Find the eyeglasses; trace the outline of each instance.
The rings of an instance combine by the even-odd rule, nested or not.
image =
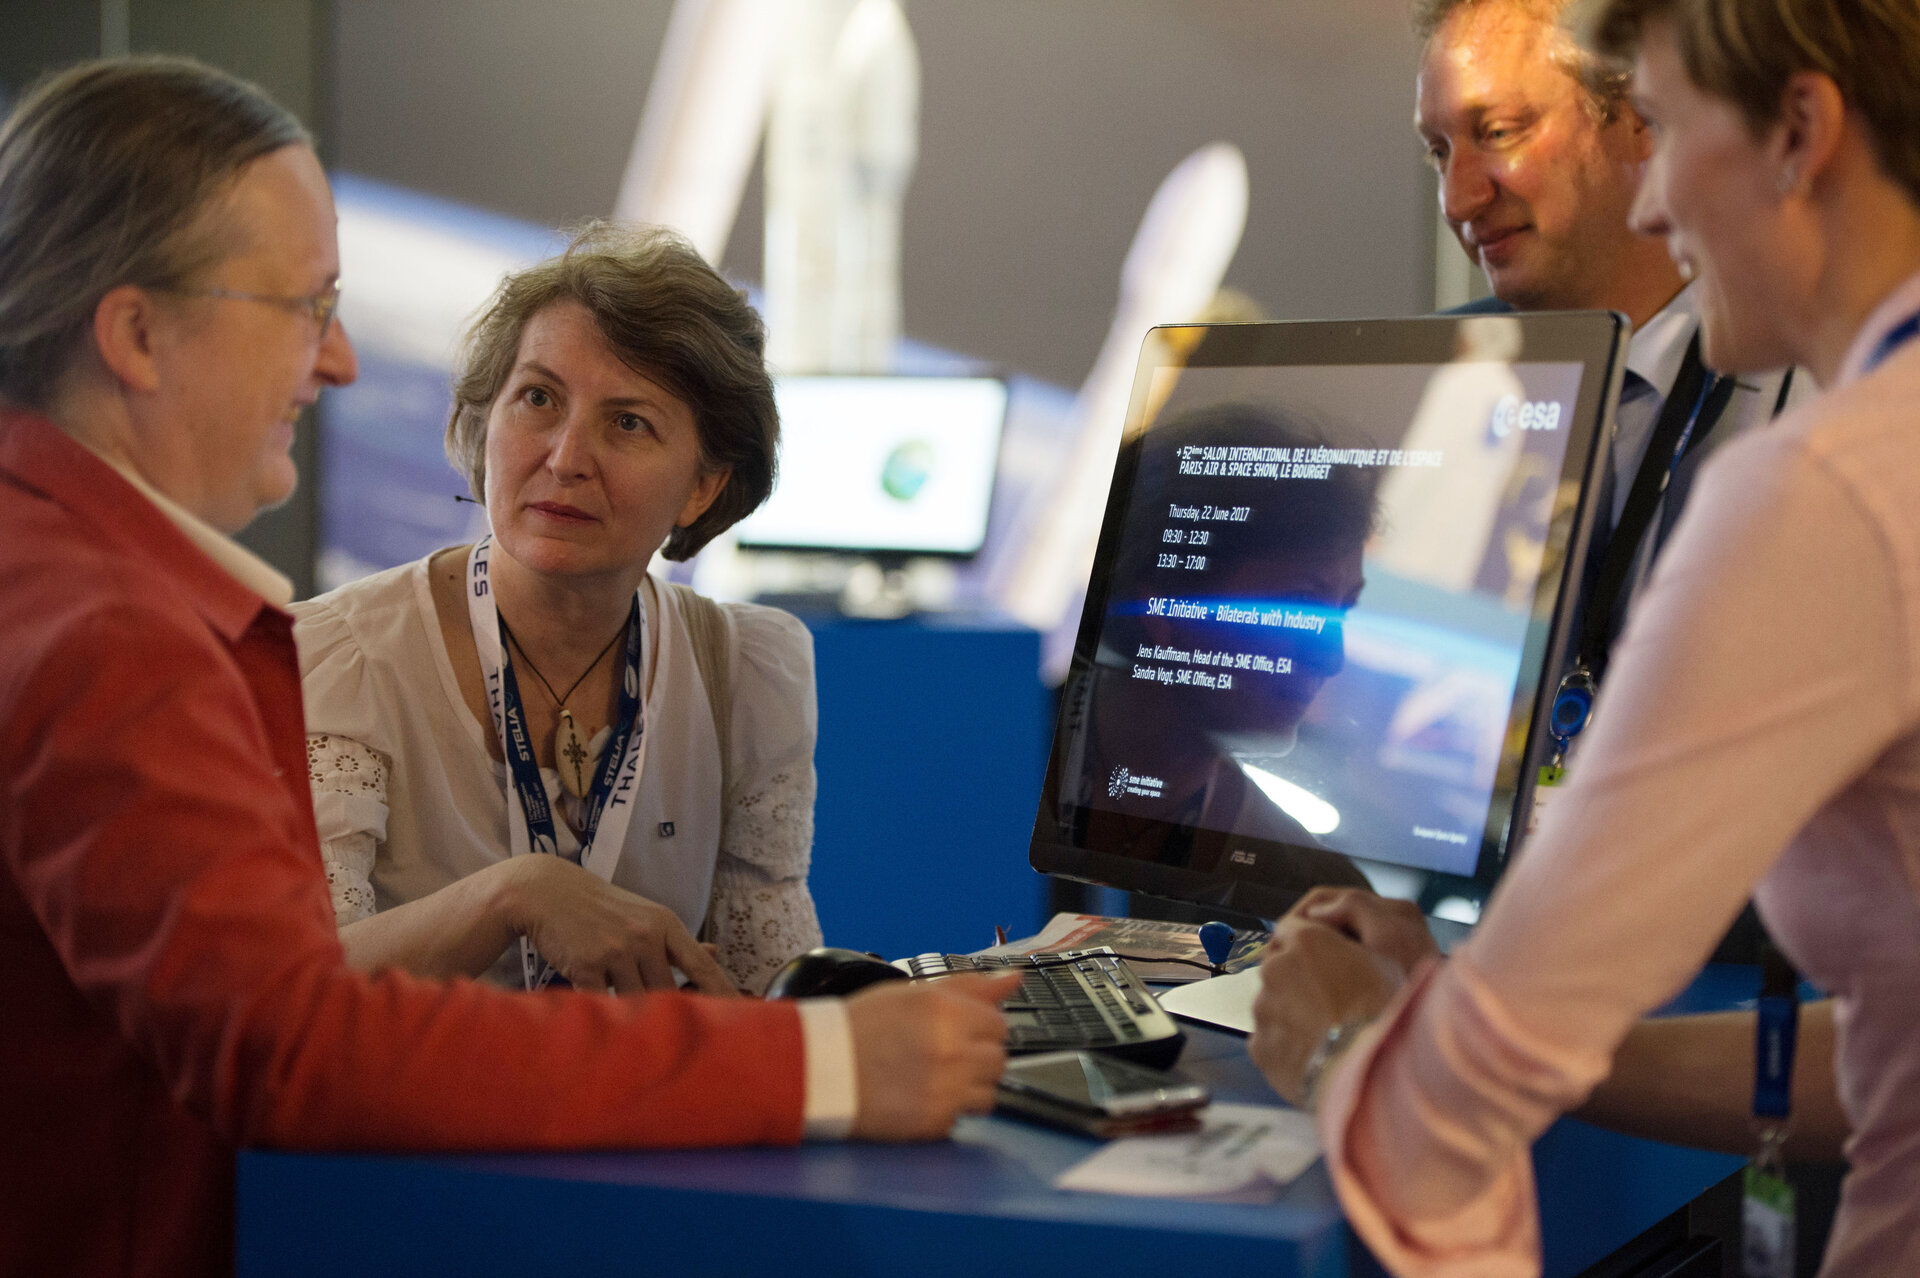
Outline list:
[[[325,290],[311,295],[293,297],[211,287],[190,289],[180,288],[164,290],[178,296],[211,298],[252,301],[306,314],[311,317],[320,336],[324,338],[337,311],[341,288],[337,280]]]

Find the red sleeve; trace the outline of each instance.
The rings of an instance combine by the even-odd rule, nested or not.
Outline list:
[[[468,982],[436,984],[396,974],[369,979],[344,967],[303,791],[304,772],[288,781],[255,689],[242,672],[248,661],[172,609],[111,603],[75,618],[14,685],[0,743],[11,811],[0,847],[25,900],[82,997],[161,1072],[176,1099],[234,1143],[329,1148],[516,1148],[794,1142],[802,1132],[803,1056],[798,1017],[792,1006],[671,994],[620,1000],[583,994],[512,995]]]

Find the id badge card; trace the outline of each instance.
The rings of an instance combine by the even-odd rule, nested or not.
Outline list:
[[[1794,1278],[1796,1251],[1794,1192],[1781,1171],[1751,1163],[1745,1168],[1742,1213],[1742,1272],[1745,1278]]]

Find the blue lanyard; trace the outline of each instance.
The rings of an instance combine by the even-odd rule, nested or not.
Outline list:
[[[1633,569],[1659,503],[1702,422],[1715,423],[1724,412],[1735,384],[1705,368],[1700,356],[1701,338],[1697,330],[1686,348],[1679,371],[1663,405],[1620,516],[1608,540],[1595,584],[1586,601],[1583,629],[1575,648],[1573,665],[1560,682],[1551,707],[1549,729],[1556,747],[1549,769],[1559,769],[1572,740],[1587,726],[1611,645],[1611,621],[1617,605],[1631,583]]]
[[[592,841],[613,789],[631,738],[636,749],[644,729],[639,696],[642,631],[639,600],[636,594],[629,616],[624,670],[613,731],[586,799],[586,809],[580,843],[583,858]],[[558,846],[551,808],[527,731],[505,627],[501,622],[502,677],[509,770],[520,799],[533,851],[557,855]]]
[[[1724,379],[1720,374],[1708,371],[1666,466],[1666,473],[1660,484],[1660,492],[1664,494],[1681,462],[1686,456],[1691,440],[1707,406]]]
[[[1864,365],[1863,372],[1870,371],[1879,365],[1897,349],[1920,334],[1920,312],[1916,312],[1891,330],[1883,337]]]
[[[1753,1112],[1756,1123],[1783,1129],[1791,1111],[1791,1083],[1797,1030],[1799,974],[1771,942],[1762,948],[1762,985],[1758,1005]]]
[[[1761,945],[1762,980],[1757,1019],[1753,1129],[1760,1145],[1743,1178],[1741,1272],[1751,1275],[1791,1275],[1795,1248],[1795,1194],[1787,1173],[1784,1156],[1791,1110],[1791,1085],[1798,1010],[1798,974],[1768,938]]]

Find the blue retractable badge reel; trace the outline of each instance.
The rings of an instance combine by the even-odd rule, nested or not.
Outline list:
[[[1590,672],[1582,665],[1569,672],[1562,680],[1553,702],[1549,726],[1555,742],[1555,753],[1549,766],[1557,775],[1564,766],[1566,752],[1572,739],[1585,729],[1590,720],[1597,689]]]

